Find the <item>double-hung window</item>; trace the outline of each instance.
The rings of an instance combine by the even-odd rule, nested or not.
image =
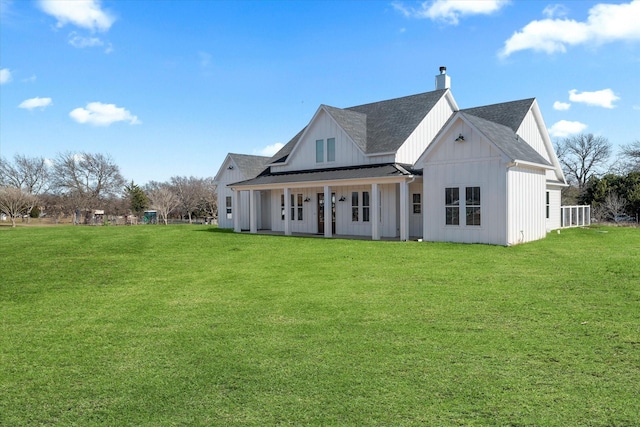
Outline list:
[[[481,226],[481,208],[480,187],[466,187],[465,191],[466,191],[465,205],[466,213],[466,226]]]
[[[280,200],[281,204],[281,220],[285,221],[285,199],[284,194],[281,194]]]
[[[301,221],[302,219],[303,221],[303,195],[301,194],[297,194],[297,211],[298,215],[297,220]]]
[[[232,197],[230,196],[226,196],[226,218],[228,219],[232,219]]]
[[[459,206],[460,202],[459,197],[459,188],[455,187],[445,188],[445,225],[459,225],[459,218],[460,210]]]
[[[357,192],[352,192],[352,221],[355,222],[359,221],[359,193]]]
[[[370,220],[370,205],[369,192],[364,191],[362,194],[362,218],[363,222],[369,222]]]
[[[412,200],[413,214],[420,214],[421,212],[421,194],[419,193],[416,193],[412,194]]]
[[[445,225],[460,225],[460,214],[465,213],[465,226],[481,226],[481,191],[480,187],[464,187],[464,199],[460,200],[460,188],[456,187],[445,188]]]
[[[546,219],[549,219],[550,215],[550,193],[548,190],[546,193]]]

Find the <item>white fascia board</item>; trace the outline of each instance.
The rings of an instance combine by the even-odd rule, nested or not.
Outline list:
[[[447,89],[447,91],[444,95],[451,106],[454,112],[458,112],[459,110],[459,108],[456,102],[450,89]]]
[[[233,162],[231,158],[231,154],[229,153],[228,153],[225,158],[220,167],[217,173],[214,178],[214,183],[220,182],[220,178],[221,176],[228,167],[228,164]]]
[[[510,167],[515,167],[520,166],[537,169],[548,170],[554,170],[555,168],[554,166],[550,165],[545,165],[537,163],[515,159],[515,160],[509,162],[508,165]]]
[[[546,149],[559,181],[566,183],[566,179],[556,154],[541,112],[536,99],[534,99],[530,110],[532,111],[539,131],[544,143]]]

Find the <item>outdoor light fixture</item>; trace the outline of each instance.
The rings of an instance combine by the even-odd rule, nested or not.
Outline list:
[[[308,197],[307,196],[304,200],[304,202],[310,202],[311,199]]]
[[[228,170],[233,170],[234,169],[233,165],[229,165],[231,166],[228,166]]]
[[[463,135],[462,134],[458,134],[460,135],[454,140],[457,142],[463,142],[465,139]]]
[[[340,202],[344,202],[346,200],[345,196],[341,196],[339,199]]]

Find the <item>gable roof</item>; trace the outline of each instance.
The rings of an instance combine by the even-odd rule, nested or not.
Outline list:
[[[535,97],[526,99],[489,105],[459,110],[462,112],[485,119],[486,120],[497,123],[510,128],[515,132],[517,131],[535,101]]]
[[[415,129],[437,103],[450,90],[444,89],[351,107],[343,109],[325,105],[320,105],[345,131],[359,148],[366,154],[389,153],[397,151]],[[305,127],[295,136],[277,153],[271,158],[270,163],[284,163],[304,133],[307,127]]]
[[[513,161],[519,161],[546,166],[551,166],[551,164],[526,142],[517,135],[510,127],[464,112],[458,113],[470,123],[489,140],[506,156]]]
[[[245,177],[250,178],[254,177],[261,173],[270,159],[269,157],[252,155],[248,155],[233,153],[229,153],[228,157],[229,156],[234,162]]]

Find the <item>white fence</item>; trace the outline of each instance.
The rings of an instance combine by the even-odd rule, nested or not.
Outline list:
[[[561,228],[578,227],[583,226],[587,226],[591,224],[591,214],[589,205],[581,205],[579,206],[561,206]]]

